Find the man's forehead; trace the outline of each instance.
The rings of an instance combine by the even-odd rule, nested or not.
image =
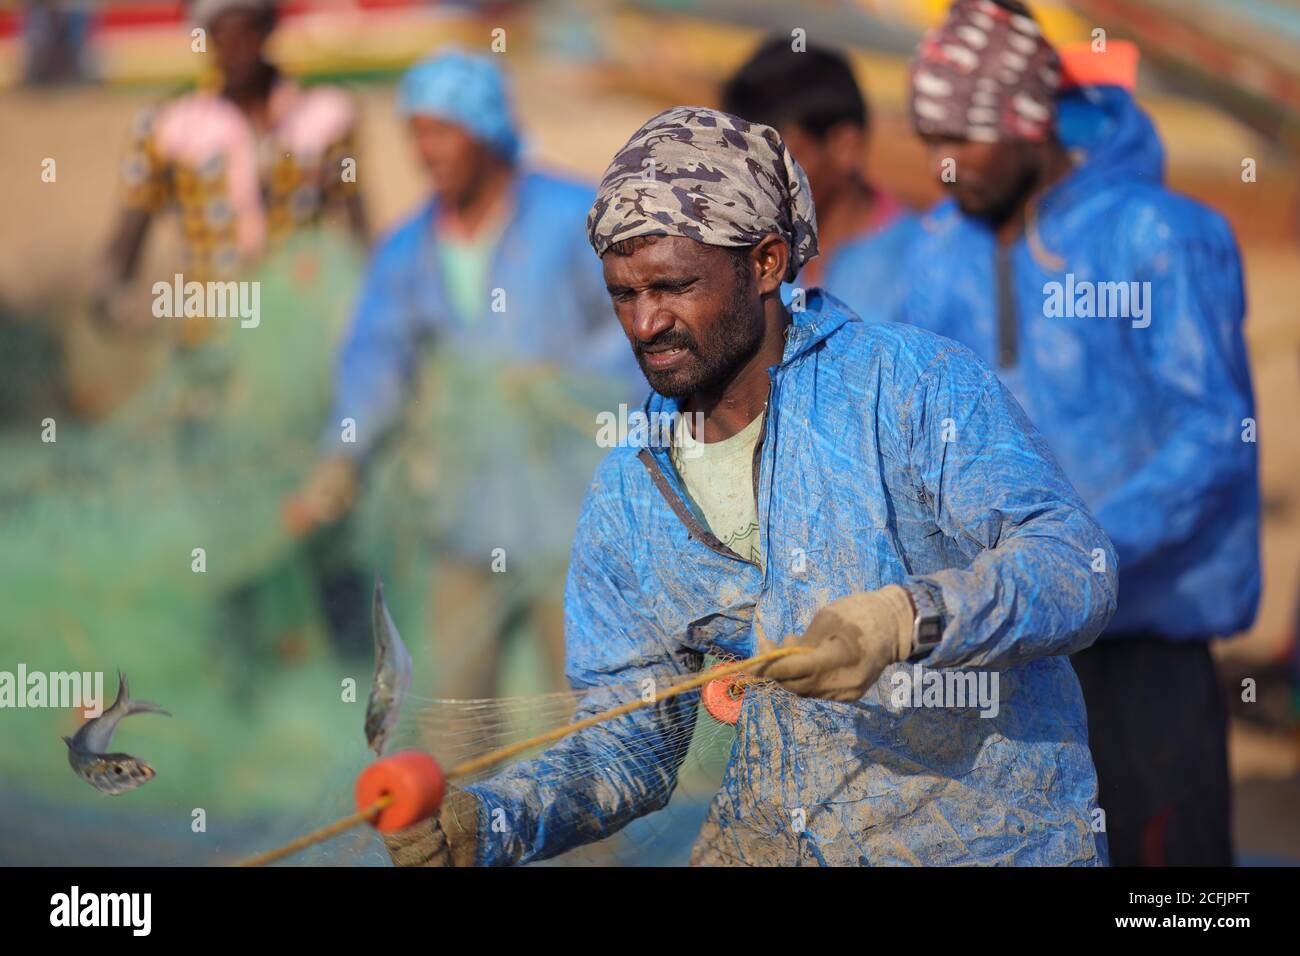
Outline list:
[[[208,23],[209,29],[225,33],[240,32],[261,32],[264,22],[264,15],[251,8],[240,6],[220,11],[214,15]]]
[[[602,256],[602,265],[607,276],[631,277],[636,276],[641,277],[708,263],[725,252],[722,247],[710,245],[689,238],[673,236],[647,237],[645,241],[636,243],[631,253],[625,255],[610,249]]]
[[[418,130],[441,133],[463,133],[469,136],[469,131],[462,125],[444,117],[426,113],[416,113],[411,114],[408,119],[410,126]]]

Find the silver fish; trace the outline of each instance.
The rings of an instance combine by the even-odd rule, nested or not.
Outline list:
[[[392,619],[383,597],[382,581],[376,577],[372,608],[372,621],[375,650],[375,670],[365,718],[365,731],[368,743],[377,756],[381,756],[389,736],[397,722],[402,704],[410,687],[412,678],[412,659]]]
[[[125,717],[139,713],[155,713],[171,716],[166,710],[151,702],[131,700],[126,678],[119,671],[119,690],[113,705],[98,717],[86,722],[73,737],[62,737],[69,750],[69,764],[76,773],[99,791],[111,795],[117,795],[136,788],[151,780],[155,775],[153,768],[143,761],[128,754],[106,752],[118,723]]]

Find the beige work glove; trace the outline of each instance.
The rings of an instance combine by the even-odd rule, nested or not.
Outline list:
[[[818,611],[804,634],[794,643],[814,650],[778,659],[757,669],[760,676],[774,680],[785,689],[802,696],[849,702],[859,700],[877,680],[884,669],[911,656],[913,643],[915,611],[910,595],[899,585],[890,585],[878,590],[853,594],[832,602]],[[770,644],[760,641],[760,651],[772,649]]]
[[[476,863],[477,847],[478,801],[472,795],[456,788],[450,788],[439,814],[403,830],[384,835],[384,841],[394,865],[400,867],[471,867]]]
[[[304,534],[321,525],[333,524],[342,518],[352,506],[358,494],[359,480],[356,464],[349,458],[338,456],[325,459],[316,465],[299,491],[285,502],[282,512],[284,523],[293,533]]]

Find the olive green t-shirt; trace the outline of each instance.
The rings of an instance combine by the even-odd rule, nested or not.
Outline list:
[[[688,418],[683,415],[677,430],[678,437],[671,449],[672,460],[685,486],[690,502],[714,535],[725,545],[745,559],[762,567],[757,509],[753,486],[753,455],[765,421],[765,413],[759,415],[740,432],[722,441],[707,443],[696,441],[686,424]]]

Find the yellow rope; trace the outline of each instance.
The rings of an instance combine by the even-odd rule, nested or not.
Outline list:
[[[712,668],[656,694],[649,700],[638,699],[615,707],[596,715],[497,749],[483,756],[466,761],[451,769],[446,775],[448,779],[463,777],[487,768],[527,750],[562,739],[571,734],[696,689],[710,682],[780,658],[803,652],[809,648],[794,646],[769,651],[745,660]],[[279,848],[249,858],[236,865],[248,867],[265,865],[323,841],[371,819],[392,801],[391,795],[383,795],[367,808],[307,834]]]
[[[369,820],[383,810],[393,799],[391,795],[385,793],[366,808],[307,834],[281,847],[246,859],[236,865],[242,867],[257,867],[270,863],[332,837]]]
[[[650,700],[636,700],[574,723],[535,736],[462,763],[449,772],[448,778],[465,776],[486,768],[534,747],[553,742],[573,733],[700,687],[712,681],[763,663],[804,651],[804,647],[790,647],[775,650],[735,663],[713,668],[657,694]]]

